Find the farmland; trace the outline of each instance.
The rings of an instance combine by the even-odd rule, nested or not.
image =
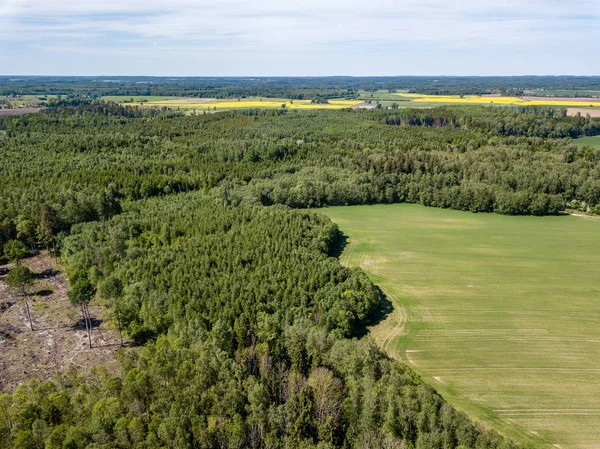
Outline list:
[[[134,102],[122,97],[105,97],[114,101],[119,99],[124,100],[124,105],[132,105],[148,107],[169,108],[203,111],[226,110],[249,108],[282,108],[284,104],[287,109],[339,109],[351,107],[361,103],[363,101],[340,99],[330,100],[326,103],[314,103],[309,100],[292,100],[280,98],[255,98],[233,99],[207,99],[185,98],[166,97],[160,98],[144,97],[134,98]]]
[[[510,97],[491,95],[487,96],[471,95],[462,96],[456,95],[431,95],[402,92],[391,92],[386,89],[374,92],[360,91],[355,99],[331,99],[324,103],[313,102],[309,100],[292,100],[283,98],[253,97],[233,99],[145,96],[107,96],[102,99],[118,102],[127,105],[147,107],[178,109],[197,112],[227,110],[250,108],[282,108],[284,104],[286,109],[339,109],[352,107],[365,102],[380,105],[385,108],[393,107],[404,108],[431,108],[446,105],[462,105],[519,106],[575,107],[585,115],[588,111],[592,114],[600,110],[600,98],[590,98]]]
[[[409,99],[415,103],[446,104],[478,104],[508,106],[558,106],[562,107],[579,106],[600,107],[600,100],[596,98],[591,98],[585,99],[579,98],[567,99],[569,98],[535,97],[519,97],[466,95],[462,96],[452,95],[430,95],[406,93],[398,93],[398,97],[405,99]]]
[[[574,143],[578,146],[582,147],[584,146],[588,146],[600,148],[600,137],[598,136],[588,136],[586,137],[582,137],[577,139],[573,139],[573,143]]]
[[[596,447],[600,437],[598,401],[600,397],[600,292],[597,281],[600,262],[600,219],[585,217],[512,217],[432,209],[411,205],[331,207],[324,210],[350,239],[341,260],[349,266],[360,266],[386,293],[396,309],[383,322],[371,329],[372,336],[391,355],[408,363],[455,406],[522,443],[539,447],[582,448]]]

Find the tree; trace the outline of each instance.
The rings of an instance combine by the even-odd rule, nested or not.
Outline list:
[[[91,321],[88,306],[96,293],[96,289],[92,284],[87,276],[88,275],[76,275],[71,285],[67,295],[71,304],[75,306],[80,306],[85,323],[88,336],[89,347],[92,348],[91,335]]]
[[[46,243],[48,249],[50,252],[50,246],[53,242],[55,229],[57,225],[57,215],[56,210],[46,204],[42,204],[40,212],[40,222],[39,227],[41,236]]]
[[[29,307],[27,293],[25,288],[33,283],[33,275],[28,267],[18,266],[16,268],[12,269],[9,273],[6,278],[6,283],[11,287],[15,289],[20,291],[25,301],[27,314],[31,329],[33,331],[33,326]]]
[[[7,258],[18,266],[20,265],[20,261],[27,253],[27,249],[21,241],[17,240],[10,240],[5,244],[4,249],[4,253]]]
[[[23,219],[17,224],[16,229],[17,233],[17,237],[24,240],[28,242],[34,254],[36,253],[35,245],[36,231],[36,226],[34,222],[28,219]]]
[[[113,300],[115,305],[115,309],[117,317],[119,333],[120,334],[121,346],[123,346],[123,340],[122,333],[120,316],[118,304],[118,300],[122,295],[123,289],[123,285],[119,278],[113,277],[109,277],[101,286],[101,294],[104,298]]]
[[[328,442],[332,442],[334,432],[338,422],[341,408],[344,397],[343,390],[343,384],[339,379],[335,377],[331,371],[323,367],[317,367],[311,374],[307,381],[308,386],[312,388],[313,392],[315,411],[315,415],[318,432],[320,439]]]
[[[121,212],[121,207],[113,192],[109,191],[104,191],[100,193],[97,207],[99,216],[103,219],[108,219],[117,214]]]

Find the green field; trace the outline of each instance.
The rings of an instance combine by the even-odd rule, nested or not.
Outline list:
[[[573,143],[580,147],[585,146],[597,147],[600,148],[600,136],[585,136],[587,137],[582,137],[575,139],[573,139]]]
[[[362,267],[385,292],[395,307],[385,320],[371,329],[372,336],[392,355],[410,364],[454,405],[526,445],[584,449],[600,446],[600,219],[592,217],[513,217],[490,214],[476,214],[411,205],[380,205],[328,208],[324,210],[349,238],[342,257],[343,264]]]
[[[156,101],[176,100],[179,97],[159,96],[154,96],[150,95],[146,96],[140,96],[130,95],[128,96],[103,96],[102,98],[107,101],[124,102],[129,102],[132,100],[135,102],[147,101],[149,102]]]
[[[600,91],[596,90],[561,90],[543,89],[538,90],[524,92],[528,95],[553,96],[562,97],[560,96],[571,97],[600,97]]]

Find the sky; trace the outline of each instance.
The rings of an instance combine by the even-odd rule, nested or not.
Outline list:
[[[194,0],[0,0],[0,75],[79,75],[234,76],[310,76],[343,75],[366,76],[407,75],[600,75],[600,0]]]

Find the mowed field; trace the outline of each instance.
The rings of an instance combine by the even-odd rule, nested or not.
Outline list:
[[[361,267],[385,291],[395,310],[382,322],[370,329],[373,338],[393,356],[410,364],[455,406],[527,446],[587,449],[600,447],[600,219],[593,217],[516,217],[445,210],[412,205],[376,205],[327,208],[323,210],[350,239],[341,259],[344,264]]]

